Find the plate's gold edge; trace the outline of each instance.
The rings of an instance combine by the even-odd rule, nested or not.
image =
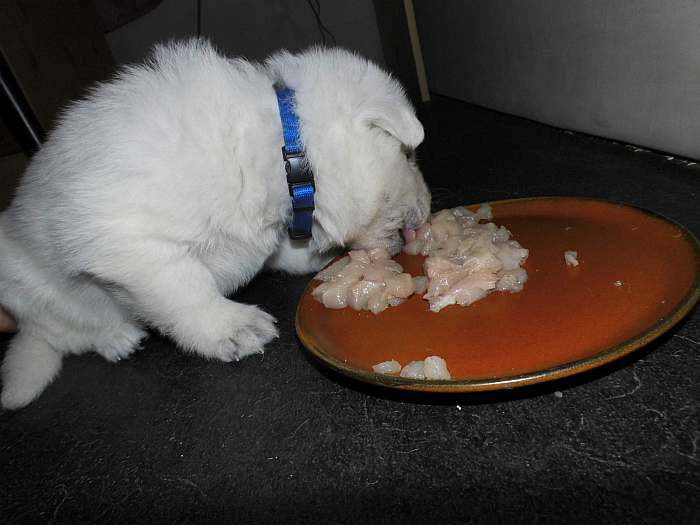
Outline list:
[[[669,314],[644,332],[619,344],[590,357],[543,370],[511,376],[466,380],[415,380],[361,370],[349,366],[326,353],[305,336],[300,326],[300,311],[302,302],[313,282],[307,284],[295,311],[295,330],[302,344],[316,357],[338,372],[358,380],[372,384],[392,388],[445,393],[470,392],[515,388],[558,379],[596,368],[625,356],[646,345],[669,330],[687,315],[700,299],[700,242],[686,227],[658,213],[632,205],[608,200],[586,197],[560,196],[545,196],[489,201],[490,206],[496,205],[535,200],[585,200],[628,207],[658,218],[680,229],[693,248],[697,265],[694,283],[691,289]]]

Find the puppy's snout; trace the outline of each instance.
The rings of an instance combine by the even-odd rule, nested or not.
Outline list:
[[[428,220],[430,208],[429,203],[429,198],[423,203],[419,203],[415,208],[411,209],[407,215],[404,225],[401,231],[401,233],[405,243],[408,243],[416,239],[416,230]]]
[[[430,215],[430,210],[431,194],[425,187],[418,195],[415,206],[409,210],[405,220],[404,226],[406,230],[414,230],[418,228],[426,222]]]
[[[424,222],[421,218],[421,212],[418,208],[414,208],[414,209],[410,211],[407,217],[404,225],[404,229],[417,229]]]
[[[416,214],[418,218],[416,227],[420,226],[427,222],[430,216],[430,194],[428,193],[425,199],[419,206],[417,210]]]

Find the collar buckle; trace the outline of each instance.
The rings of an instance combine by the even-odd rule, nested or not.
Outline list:
[[[313,174],[306,163],[306,156],[304,151],[294,152],[288,152],[286,146],[282,146],[282,153],[284,161],[287,180],[289,185],[301,183],[309,183],[313,184]]]

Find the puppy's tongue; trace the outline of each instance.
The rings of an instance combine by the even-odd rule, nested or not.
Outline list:
[[[406,228],[402,229],[402,234],[406,243],[412,242],[416,237],[416,230],[411,228]]]

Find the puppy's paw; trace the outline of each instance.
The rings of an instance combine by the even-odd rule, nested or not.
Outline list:
[[[195,346],[195,351],[206,357],[218,359],[226,362],[237,361],[246,356],[257,353],[262,353],[265,344],[278,336],[278,331],[275,325],[276,321],[274,317],[254,306],[230,302],[227,309],[226,326],[217,326],[218,322],[209,324],[210,331],[209,336],[224,329],[221,336],[204,344]]]
[[[125,324],[114,331],[101,335],[100,340],[94,350],[110,362],[117,362],[129,356],[136,350],[140,348],[140,341],[147,335],[145,331],[136,326]]]
[[[5,355],[2,367],[3,388],[0,397],[0,403],[4,409],[16,409],[21,408],[29,403],[39,395],[58,373],[61,367],[62,355],[56,351],[44,340],[31,334],[20,333],[13,338]]]

